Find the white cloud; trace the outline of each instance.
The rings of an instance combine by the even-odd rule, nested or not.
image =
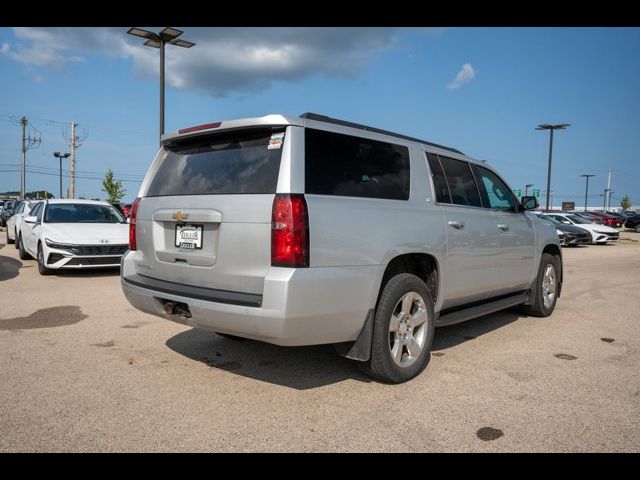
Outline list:
[[[268,89],[275,81],[295,81],[317,74],[333,77],[352,77],[358,74],[372,58],[375,53],[390,49],[397,45],[394,28],[208,28],[185,28],[184,38],[196,43],[195,47],[186,49],[168,45],[166,49],[166,83],[177,89],[203,92],[215,96],[223,96],[237,92],[253,92]],[[158,76],[158,50],[141,46],[144,41],[126,34],[127,28],[45,28],[23,27],[14,29],[16,45],[3,44],[0,53],[10,59],[30,66],[48,69],[60,69],[71,63],[84,60],[79,54],[107,54],[132,59],[135,73],[144,77]]]
[[[52,69],[57,69],[61,68],[70,62],[76,62],[84,60],[80,57],[71,55],[65,55],[50,42],[45,39],[35,41],[29,46],[19,43],[13,49],[8,42],[3,43],[0,53],[1,54],[14,61],[22,63],[28,66],[37,67],[42,67]]]
[[[446,86],[449,90],[455,90],[460,88],[475,78],[476,72],[471,64],[467,63],[462,66],[460,71],[456,75],[455,79]]]

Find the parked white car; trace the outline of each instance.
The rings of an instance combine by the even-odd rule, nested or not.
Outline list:
[[[30,210],[34,207],[37,202],[28,200],[24,200],[26,201],[22,201],[15,214],[7,220],[7,229],[6,233],[7,239],[7,244],[15,243],[17,236],[17,232],[19,231],[23,218],[29,214]],[[14,247],[18,248],[17,243]]]
[[[37,258],[40,275],[50,274],[52,269],[68,268],[73,269],[104,267],[119,267],[122,256],[128,248],[129,228],[126,218],[115,208],[106,202],[83,200],[70,200],[60,199],[41,202],[32,209],[29,216],[24,217],[19,231],[18,244],[21,259]]]
[[[570,225],[574,225],[590,232],[592,236],[592,242],[595,244],[604,244],[611,241],[617,241],[619,238],[619,234],[618,230],[604,225],[594,224],[575,214],[569,213],[544,213],[543,216],[549,216],[563,223]]]

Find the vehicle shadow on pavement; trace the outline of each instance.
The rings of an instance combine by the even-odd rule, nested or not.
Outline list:
[[[435,351],[443,350],[474,339],[498,329],[516,321],[520,319],[527,318],[525,314],[519,312],[515,309],[508,309],[502,311],[490,314],[458,324],[446,327],[436,328],[433,343],[432,350]]]
[[[22,266],[22,262],[13,258],[1,255],[0,256],[0,281],[8,280],[14,278],[18,275],[20,270]]]
[[[236,340],[228,339],[213,333],[197,329],[192,329],[176,335],[167,341],[166,345],[175,352],[214,368],[262,381],[301,390],[311,389],[337,383],[349,379],[365,382],[372,382],[371,378],[361,373],[355,361],[351,361],[339,356],[331,345],[296,347],[283,347],[256,341],[242,339]]]

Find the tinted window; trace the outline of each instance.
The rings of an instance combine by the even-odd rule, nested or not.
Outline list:
[[[111,205],[60,203],[62,204],[49,204],[44,219],[45,223],[122,223],[126,222],[125,218]]]
[[[16,213],[23,213],[25,208],[26,203],[22,203],[18,208]]]
[[[442,165],[451,197],[451,203],[459,205],[464,205],[482,207],[480,199],[479,192],[469,165],[467,162],[441,156],[439,156]]]
[[[252,129],[223,133],[202,138],[198,137],[178,142],[168,147],[159,167],[146,192],[146,196],[228,194],[256,194],[275,193],[284,138],[284,130]]]
[[[576,215],[572,215],[570,214],[566,217],[573,221],[573,223],[578,224],[589,224],[591,223]]]
[[[516,203],[515,199],[511,191],[501,179],[492,172],[484,168],[475,166],[475,171],[480,180],[482,186],[483,198],[485,204],[494,209],[509,210],[514,210]]]
[[[410,187],[409,154],[407,147],[357,137],[310,129],[305,129],[305,193],[316,194],[408,200]]]
[[[436,201],[440,203],[451,203],[451,199],[444,172],[437,155],[431,153],[427,153],[427,156],[435,190]]]
[[[31,216],[35,216],[37,217],[37,221],[41,221],[42,217],[43,204],[41,203],[37,205],[36,205],[30,213]]]

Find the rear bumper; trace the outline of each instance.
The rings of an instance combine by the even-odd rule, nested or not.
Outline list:
[[[135,307],[147,313],[193,327],[250,338],[279,345],[309,345],[344,342],[356,340],[364,324],[368,312],[375,300],[372,296],[379,266],[304,268],[299,269],[271,267],[265,277],[262,295],[182,285],[141,276],[136,273],[132,251],[123,256],[121,268],[121,285],[127,300]],[[192,317],[164,313],[163,305],[166,301],[180,302],[188,305]]]

